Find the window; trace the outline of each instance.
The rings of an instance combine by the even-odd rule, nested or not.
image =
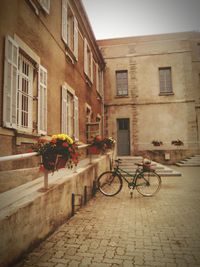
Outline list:
[[[45,12],[48,14],[50,13],[50,0],[38,0],[38,1]]]
[[[4,93],[3,112],[3,127],[10,128],[20,130],[27,132],[32,133],[33,127],[33,121],[32,117],[33,111],[33,89],[34,77],[37,79],[36,75],[34,75],[34,71],[36,63],[30,56],[26,56],[26,53],[21,48],[17,41],[13,39],[8,35],[5,40],[5,54],[4,77],[4,88],[3,95]],[[38,93],[38,132],[41,133],[46,134],[47,128],[47,70],[39,64],[38,87],[34,89],[36,89]]]
[[[64,42],[67,46],[75,58],[77,61],[78,59],[78,23],[69,4],[68,0],[62,0],[62,37]]]
[[[124,71],[116,71],[116,90],[117,96],[127,96],[128,94],[128,74],[127,70],[122,70]]]
[[[17,124],[18,128],[27,129],[31,129],[32,127],[32,106],[33,100],[32,102],[33,91],[32,93],[33,85],[33,66],[31,62],[26,59],[23,55],[19,53],[18,62],[18,77],[17,98]]]
[[[75,138],[75,140],[78,140],[79,138],[79,120],[78,103],[78,99],[69,89],[68,91],[66,86],[62,86],[62,132],[67,134],[70,136]]]
[[[88,78],[89,78],[90,82],[94,83],[93,82],[93,56],[90,48],[86,39],[84,39],[84,71]]]
[[[197,46],[197,55],[199,59],[200,57],[200,43],[198,43]]]
[[[159,68],[159,73],[160,89],[160,94],[169,94],[173,93],[172,88],[172,84],[171,71],[171,67],[166,67],[164,68]]]
[[[91,106],[87,105],[89,104],[84,104],[86,105],[86,122],[89,123],[91,122],[92,118],[92,111]]]
[[[98,65],[99,64],[96,64],[96,86],[97,90],[101,96],[102,94],[103,96],[103,74],[102,69],[101,71]]]

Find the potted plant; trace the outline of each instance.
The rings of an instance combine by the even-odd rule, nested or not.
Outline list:
[[[111,149],[113,149],[116,141],[111,137],[107,137],[109,138],[104,138],[104,140],[103,141],[106,146],[106,148]]]
[[[171,143],[171,144],[177,146],[181,146],[185,144],[180,140],[178,138],[177,140],[173,140]]]
[[[52,136],[51,140],[41,139],[38,140],[37,145],[36,143],[33,147],[34,152],[35,151],[39,153],[37,154],[42,156],[42,164],[45,169],[49,171],[53,171],[66,167],[66,164],[70,169],[71,168],[78,163],[78,159],[77,146],[74,142],[72,138],[65,134],[58,134]]]
[[[90,145],[88,149],[89,154],[99,154],[103,151],[105,151],[106,146],[103,139],[102,140],[101,136],[98,135],[96,136],[89,142],[90,144]]]
[[[159,146],[163,145],[162,141],[154,140],[153,139],[152,144],[155,146]]]

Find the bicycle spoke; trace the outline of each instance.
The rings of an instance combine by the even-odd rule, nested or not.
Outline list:
[[[116,194],[121,190],[122,186],[122,181],[120,177],[116,175],[111,172],[104,172],[98,179],[98,187],[100,191],[101,192],[105,195],[108,196],[112,196]]]
[[[160,188],[161,184],[161,180],[159,176],[154,172],[143,172],[137,179],[137,187],[136,187],[138,192],[144,196],[152,196],[158,192]]]

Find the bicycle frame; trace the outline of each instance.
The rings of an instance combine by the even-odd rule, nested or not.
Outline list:
[[[142,172],[139,170],[141,169],[137,168],[135,174],[133,175],[126,171],[122,169],[118,166],[116,167],[114,167],[114,171],[112,171],[121,177],[121,178],[127,182],[129,188],[132,187],[134,189],[135,188],[138,174]],[[127,174],[128,176],[128,177],[132,178],[132,180],[130,183],[128,180],[124,175]]]

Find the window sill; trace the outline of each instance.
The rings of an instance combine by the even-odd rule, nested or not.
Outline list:
[[[68,46],[66,46],[66,52],[65,50],[66,57],[70,60],[73,65],[77,62],[77,59],[74,54]]]
[[[86,83],[90,86],[88,87],[92,87],[92,83],[93,84],[89,77],[85,74],[86,81],[85,79]]]
[[[116,95],[115,98],[129,98],[129,95]]]
[[[159,93],[159,96],[166,96],[175,95],[173,94],[175,93],[171,92],[166,93],[168,92],[164,93]]]

